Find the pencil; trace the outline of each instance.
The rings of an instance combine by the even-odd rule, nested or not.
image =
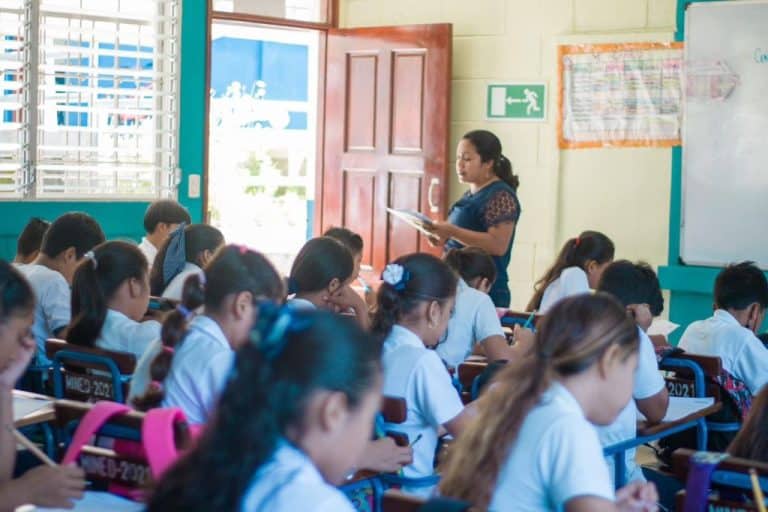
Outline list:
[[[409,446],[412,447],[423,437],[422,434],[418,434],[418,435],[413,442],[411,442]]]
[[[7,425],[7,430],[12,433],[17,443],[21,444],[33,454],[42,462],[47,465],[55,468],[58,465],[52,460],[32,442],[27,439],[24,435],[10,425]]]
[[[759,482],[757,473],[755,469],[750,469],[749,472],[753,490],[754,498],[756,502],[759,512],[766,512],[765,499]]]
[[[523,328],[530,328],[532,327],[534,318],[536,314],[536,310],[533,310],[530,315],[526,321],[523,326]]]

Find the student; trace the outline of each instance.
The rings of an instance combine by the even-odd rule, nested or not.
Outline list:
[[[40,248],[45,234],[50,226],[50,222],[44,220],[33,216],[24,228],[17,241],[17,249],[14,263],[19,264],[28,264],[33,262],[39,254]]]
[[[175,231],[181,223],[191,224],[191,219],[187,209],[176,201],[168,199],[155,201],[149,205],[145,213],[143,222],[146,236],[142,238],[139,248],[146,258],[151,269],[159,249],[174,230]]]
[[[260,300],[282,301],[285,293],[282,280],[270,262],[261,254],[241,246],[228,245],[218,251],[205,269],[203,278],[195,273],[186,281],[181,305],[167,316],[163,324],[162,338],[153,343],[138,363],[127,400],[141,410],[162,406],[166,407],[175,406],[183,409],[190,424],[203,424],[210,418],[214,404],[225,384],[226,376],[230,368],[234,352],[247,341],[254,322],[255,303]],[[192,313],[202,305],[204,309],[197,317]]]
[[[613,261],[614,255],[614,244],[609,238],[600,232],[592,231],[585,231],[575,238],[569,239],[562,248],[554,264],[535,285],[535,293],[527,307],[527,311],[537,311],[541,314],[546,313],[559,299],[582,293],[586,293],[595,288],[605,267]]]
[[[205,511],[291,512],[305,510],[320,512],[353,512],[354,508],[334,486],[342,483],[353,470],[373,428],[373,418],[380,405],[380,345],[358,326],[326,312],[284,308],[276,314],[260,314],[261,336],[241,347],[215,416],[196,447],[165,474],[148,500],[148,512],[172,510]]]
[[[347,248],[353,256],[354,267],[353,274],[358,282],[363,288],[365,296],[365,302],[369,309],[375,305],[376,297],[374,290],[371,287],[360,275],[364,244],[362,237],[356,233],[346,228],[340,227],[331,227],[322,236],[335,239]]]
[[[12,434],[5,426],[13,426],[13,387],[25,370],[35,350],[36,344],[30,329],[34,321],[35,299],[33,290],[19,272],[6,262],[0,260],[0,426],[0,511],[12,511],[25,504],[49,507],[72,507],[72,500],[81,498],[85,486],[84,473],[80,468],[73,466],[63,466],[51,467],[43,465],[30,470],[17,479],[12,479],[17,450],[17,444]]]
[[[403,473],[407,477],[424,477],[434,474],[434,457],[441,427],[455,438],[465,429],[469,415],[464,412],[463,405],[439,356],[430,348],[436,345],[445,332],[455,301],[457,278],[450,268],[438,258],[427,254],[411,254],[397,259],[386,267],[382,276],[383,282],[378,290],[377,307],[373,322],[372,331],[383,340],[384,395],[405,398],[407,407],[407,420],[400,424],[386,424],[386,429],[407,434],[412,443],[420,439],[413,447],[414,451],[413,463],[405,467]]]
[[[202,275],[204,267],[219,247],[224,246],[224,237],[218,229],[209,225],[202,224],[186,225],[182,224],[172,233],[160,248],[151,271],[150,277],[151,295],[160,296],[178,301],[182,299],[182,289],[186,278],[193,274]]]
[[[753,396],[758,394],[768,381],[768,350],[755,335],[763,321],[768,303],[768,283],[762,271],[750,261],[728,266],[720,272],[716,280],[714,289],[715,309],[713,316],[708,319],[691,323],[682,336],[678,347],[695,354],[719,357],[722,362],[722,367],[734,378],[742,381]]]
[[[319,237],[310,240],[304,245],[295,259],[290,272],[288,294],[295,296],[288,302],[295,307],[328,309],[336,312],[352,310],[361,326],[367,329],[370,323],[367,306],[362,298],[350,287],[355,278],[353,257],[346,247],[331,237]]]
[[[448,463],[442,473],[440,490],[443,495],[467,501],[480,509],[498,512],[563,510],[567,512],[642,511],[656,510],[656,492],[652,484],[632,483],[615,494],[594,425],[611,424],[630,400],[637,361],[638,340],[637,329],[620,304],[604,293],[567,298],[557,303],[539,325],[536,335],[536,349],[529,352],[527,357],[513,362],[503,369],[478,406],[478,417],[451,447]]]
[[[85,254],[85,259],[75,271],[72,287],[72,319],[65,336],[68,343],[107,350],[131,353],[140,358],[150,344],[160,336],[161,324],[154,320],[140,321],[144,318],[149,302],[148,264],[142,252],[133,244],[120,241],[110,241],[102,244]]]
[[[98,223],[86,213],[68,213],[59,217],[52,223],[43,240],[39,255],[32,264],[18,266],[19,270],[29,282],[35,292],[36,300],[35,320],[33,330],[37,345],[36,365],[47,365],[51,362],[45,355],[45,341],[52,337],[59,337],[71,321],[70,287],[75,270],[88,251],[105,240],[104,234]]]
[[[450,250],[443,259],[459,276],[455,306],[445,334],[436,349],[437,353],[449,367],[456,368],[478,347],[491,361],[512,359],[521,355],[524,345],[520,343],[511,348],[508,343],[492,301],[487,294],[496,278],[496,267],[492,258],[481,249],[473,247]]]
[[[653,343],[645,332],[651,324],[652,318],[659,315],[663,310],[663,300],[658,279],[653,269],[646,263],[635,264],[626,260],[620,260],[612,263],[605,269],[596,290],[612,295],[632,314],[636,322],[639,339],[638,365],[634,375],[633,399],[622,411],[612,424],[598,429],[601,442],[605,447],[637,437],[637,411],[639,410],[650,424],[659,423],[665,416],[669,401],[668,393],[663,378],[660,373]],[[635,463],[636,449],[625,451],[625,481],[644,480],[642,470]],[[607,458],[612,479],[614,475],[614,457]]]
[[[768,386],[764,386],[752,404],[749,414],[741,429],[726,451],[732,456],[768,463]]]

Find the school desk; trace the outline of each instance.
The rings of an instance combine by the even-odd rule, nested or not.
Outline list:
[[[53,406],[53,398],[47,396],[19,390],[13,390],[14,427],[18,429],[23,429],[25,433],[38,431],[42,434],[46,453],[49,457],[53,458],[55,447],[53,432],[50,423],[55,417]]]
[[[638,422],[637,437],[604,448],[604,455],[614,457],[615,482],[616,489],[621,487],[626,483],[625,479],[626,467],[624,455],[627,450],[652,442],[695,427],[698,431],[697,442],[699,450],[705,450],[707,445],[706,417],[719,411],[722,407],[722,402],[715,402],[679,418],[669,421],[663,421],[657,424],[649,426],[642,422]]]

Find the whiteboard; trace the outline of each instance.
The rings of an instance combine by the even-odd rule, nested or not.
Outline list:
[[[719,266],[743,260],[754,260],[763,270],[768,268],[768,0],[694,3],[686,11],[686,36],[685,47],[686,75],[697,65],[722,61],[739,77],[739,83],[724,100],[710,100],[686,96],[684,112],[683,133],[681,242],[681,258],[685,264]]]

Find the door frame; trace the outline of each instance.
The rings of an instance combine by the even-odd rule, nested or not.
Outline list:
[[[202,213],[204,222],[209,222],[209,199],[208,195],[209,175],[209,133],[211,76],[212,26],[214,22],[226,21],[261,25],[276,28],[288,28],[316,30],[319,34],[318,57],[317,112],[317,132],[315,163],[315,202],[312,223],[313,234],[318,235],[321,228],[320,220],[321,216],[316,214],[322,202],[322,188],[324,168],[322,161],[324,138],[325,88],[327,35],[329,30],[338,28],[339,18],[339,0],[324,0],[327,22],[310,22],[259,15],[217,11],[213,9],[213,0],[207,0],[207,10],[205,64],[205,86],[203,135],[204,139],[201,188],[202,196]]]

